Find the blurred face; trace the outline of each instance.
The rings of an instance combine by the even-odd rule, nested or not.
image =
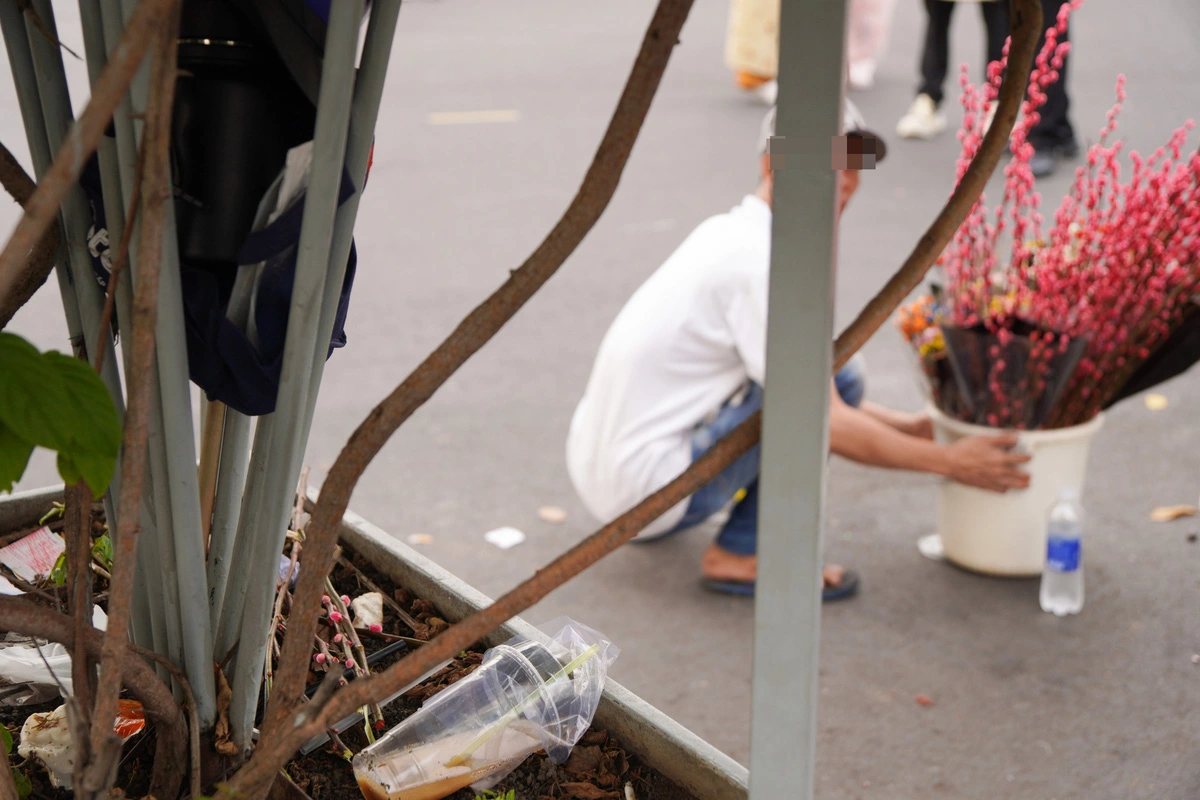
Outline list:
[[[860,181],[860,172],[856,170],[837,170],[837,205],[839,216],[843,211],[857,189]],[[762,178],[758,194],[766,202],[771,203],[773,191],[773,174],[770,168],[769,157],[765,155],[760,159],[760,167]]]

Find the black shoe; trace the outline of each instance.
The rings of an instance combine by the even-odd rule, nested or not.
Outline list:
[[[1079,155],[1079,144],[1074,138],[1069,141],[1044,148],[1036,148],[1030,160],[1030,167],[1033,175],[1037,178],[1046,177],[1053,173],[1060,158],[1072,159]]]
[[[1029,164],[1032,173],[1035,178],[1042,178],[1050,175],[1054,172],[1057,161],[1056,153],[1052,150],[1035,150],[1030,159]]]

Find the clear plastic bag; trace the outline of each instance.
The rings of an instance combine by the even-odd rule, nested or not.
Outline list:
[[[589,727],[602,694],[608,668],[620,652],[605,636],[568,618],[559,618],[539,629],[549,637],[548,643],[517,637],[486,652],[482,664],[473,673],[428,700],[422,708],[352,760],[359,786],[369,800],[438,800],[468,785],[478,792],[493,786],[536,750],[544,749],[551,760],[560,764]]]
[[[0,642],[0,705],[24,706],[60,695],[59,687],[69,695],[73,690],[71,659],[69,652],[63,645],[56,643],[42,644],[35,640],[10,634],[10,639]],[[107,630],[107,615],[97,606],[93,606],[93,626],[100,630]],[[17,687],[29,687],[27,691],[17,691]]]

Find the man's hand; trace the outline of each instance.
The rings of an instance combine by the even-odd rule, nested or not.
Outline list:
[[[903,432],[915,437],[930,440],[934,440],[934,430],[932,418],[926,413],[915,413],[907,415],[909,418]]]
[[[1031,460],[1031,456],[1011,451],[1018,442],[1016,435],[1002,435],[994,437],[970,437],[964,438],[947,447],[946,454],[950,465],[948,476],[959,483],[991,491],[1003,493],[1011,489],[1027,488],[1029,484],[1029,475],[1017,467]]]

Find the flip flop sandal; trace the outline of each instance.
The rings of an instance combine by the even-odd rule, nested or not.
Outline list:
[[[751,581],[726,581],[711,579],[702,579],[702,585],[707,589],[714,592],[719,593],[738,596],[753,597],[755,592],[755,582]]]
[[[830,602],[848,598],[856,594],[859,588],[860,581],[858,573],[848,569],[844,573],[841,581],[835,586],[824,587],[822,593],[822,602]],[[704,587],[714,592],[738,596],[753,597],[755,592],[755,581],[727,581],[704,579],[702,582]]]
[[[854,570],[846,569],[841,580],[837,585],[823,587],[822,598],[823,602],[830,602],[848,598],[856,594],[859,588],[860,581],[858,573]]]

